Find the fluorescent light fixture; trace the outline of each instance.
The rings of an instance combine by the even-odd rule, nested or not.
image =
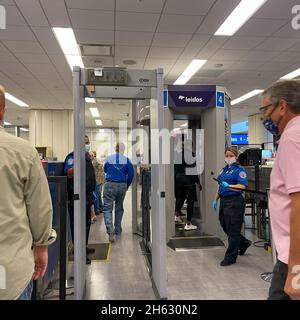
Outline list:
[[[234,100],[232,100],[231,105],[234,105],[239,103],[250,98],[259,94],[263,92],[264,91],[260,89],[256,89]]]
[[[5,94],[5,98],[10,101],[21,107],[29,107],[28,104],[27,104],[24,102],[18,99],[12,95],[6,92]]]
[[[188,123],[185,123],[179,126],[183,127],[187,127],[188,125]]]
[[[300,68],[280,78],[281,79],[292,79],[298,77],[300,74]]]
[[[13,125],[12,124],[8,122],[5,122],[4,120],[4,125],[9,126]]]
[[[100,119],[96,119],[95,122],[97,126],[102,126],[102,121]]]
[[[223,23],[215,33],[214,35],[217,36],[231,36],[247,22],[251,17],[267,0],[242,0],[236,7]]]
[[[86,97],[85,99],[86,103],[96,103],[96,100],[93,98]]]
[[[98,99],[96,100],[100,103],[111,103],[112,101],[112,99]]]
[[[99,108],[89,108],[91,113],[94,118],[99,118],[100,116],[98,109]]]
[[[181,85],[186,84],[193,75],[208,61],[206,60],[204,60],[194,59],[188,66],[184,71],[174,83],[174,85]]]
[[[71,28],[55,28],[57,27],[53,28],[52,29],[61,48],[65,56],[72,71],[74,66],[78,66],[82,68],[84,67],[84,66],[80,53],[78,46],[73,29]]]
[[[20,130],[24,132],[29,132],[29,129],[25,128],[22,128],[21,126]]]

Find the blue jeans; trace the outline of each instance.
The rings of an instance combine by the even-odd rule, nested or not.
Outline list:
[[[96,198],[94,203],[95,209],[96,214],[98,214],[103,211],[103,207],[102,194],[102,184],[98,184],[97,186],[96,184],[95,195],[96,193]]]
[[[31,300],[31,296],[33,288],[33,280],[31,280],[23,292],[18,299],[19,300]]]
[[[122,234],[122,229],[121,225],[123,213],[124,211],[123,206],[123,202],[126,194],[127,188],[127,183],[106,182],[104,185],[103,198],[103,210],[105,223],[108,235],[112,233],[118,234]],[[113,229],[112,213],[114,203],[115,205],[115,218],[114,227]]]

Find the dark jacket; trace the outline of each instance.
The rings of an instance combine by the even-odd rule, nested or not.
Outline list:
[[[191,187],[195,186],[195,183],[199,183],[199,177],[197,173],[196,166],[196,162],[195,160],[192,164],[186,163],[186,162],[184,158],[184,154],[185,153],[181,152],[177,154],[177,159],[181,159],[181,163],[177,164],[175,162],[174,169],[175,181],[175,185],[187,187]],[[195,174],[186,174],[188,168],[193,168],[193,170]],[[195,155],[193,151],[191,154],[194,159]]]
[[[90,195],[95,191],[96,187],[96,180],[94,168],[91,161],[90,157],[87,152],[86,155],[86,195]],[[72,151],[66,158],[64,164],[64,172],[66,176],[68,171],[68,170],[74,167],[74,154]],[[69,178],[67,179],[67,183],[68,195],[70,196],[74,194],[74,180],[73,178]]]

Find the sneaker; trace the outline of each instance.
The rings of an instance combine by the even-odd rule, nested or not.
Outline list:
[[[198,229],[197,228],[197,226],[190,224],[186,224],[184,228],[185,231],[194,230]]]
[[[115,237],[114,233],[110,233],[109,236],[109,242],[112,243],[115,241]]]
[[[175,216],[175,222],[178,223],[183,223],[183,221],[179,216]]]
[[[92,254],[96,251],[95,250],[94,248],[90,248],[86,247],[86,254]]]
[[[225,260],[221,261],[220,266],[229,266],[236,263],[236,261],[230,261],[223,259]]]
[[[245,246],[240,249],[239,251],[239,255],[244,255],[247,249],[251,246],[252,243],[249,239]]]

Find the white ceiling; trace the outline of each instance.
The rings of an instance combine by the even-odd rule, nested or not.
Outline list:
[[[95,118],[91,116],[90,108],[97,108],[103,125],[98,129],[102,128],[119,128],[119,121],[127,121],[129,127],[131,127],[131,100],[123,100],[115,99],[108,103],[99,102],[95,103],[85,103],[85,127],[97,127],[95,122]]]
[[[208,59],[207,63],[189,83],[211,83],[225,86],[234,98],[256,88],[263,88],[283,75],[300,67],[300,32],[292,29],[291,24],[293,5],[299,4],[299,0],[270,0],[232,37],[214,37],[214,33],[240,0],[88,0],[0,0],[0,4],[5,5],[7,13],[7,30],[0,30],[0,83],[6,87],[7,91],[29,104],[31,108],[42,108],[67,109],[72,108],[72,74],[50,27],[73,27],[78,43],[97,44],[108,44],[113,46],[114,57],[100,59],[104,65],[108,64],[124,66],[123,60],[135,60],[136,64],[128,68],[151,68],[164,67],[165,83],[171,85],[194,58]],[[258,98],[256,97],[233,108],[233,122],[246,119],[248,115],[257,112]],[[27,125],[28,119],[24,110],[16,107],[8,103],[7,121],[17,121],[18,116]],[[215,64],[224,64],[216,69]]]

